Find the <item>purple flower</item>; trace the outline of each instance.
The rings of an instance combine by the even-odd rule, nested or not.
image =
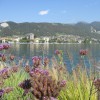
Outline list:
[[[40,69],[38,68],[36,68],[35,67],[34,72],[38,74],[39,72],[40,74]]]
[[[100,90],[100,78],[96,79],[93,81],[94,86],[99,90]]]
[[[49,63],[49,58],[45,57],[44,60],[44,66],[47,66]]]
[[[50,100],[58,100],[56,98],[52,97],[51,96]]]
[[[10,75],[10,72],[9,74],[10,69],[8,68],[4,68],[4,69],[0,71],[0,75],[1,75],[3,79],[7,79]]]
[[[80,52],[80,55],[85,56],[83,55],[87,55],[88,51],[86,50],[82,50],[84,49],[80,50],[79,54]]]
[[[37,56],[33,56],[35,57],[32,57],[32,59],[34,62],[38,60],[41,60],[41,58]]]
[[[2,89],[0,89],[0,96],[1,98],[4,93],[4,90]]]
[[[66,81],[64,80],[62,80],[60,86],[63,87],[66,85]]]
[[[41,58],[37,56],[33,56],[35,57],[32,57],[32,62],[33,60],[34,67],[38,67],[40,65],[41,59]]]
[[[27,90],[31,88],[31,83],[30,79],[26,79],[28,80],[25,80],[18,85],[20,87],[24,89],[25,90]]]
[[[31,77],[35,75],[49,75],[49,74],[48,70],[44,70],[39,68],[34,68],[36,69],[32,69],[29,74]]]
[[[46,70],[44,70],[39,68],[35,68],[35,73],[44,75],[48,75],[50,73]]]
[[[55,50],[55,53],[56,55],[61,54],[60,50]]]
[[[32,78],[35,74],[34,71],[30,71],[29,74]]]
[[[24,96],[26,96],[27,93],[28,95],[29,89],[25,89],[23,95]]]
[[[4,44],[3,45],[3,49],[9,49],[10,48],[10,44],[6,43]]]
[[[0,44],[0,51],[2,51],[4,49],[2,44],[1,46]]]
[[[41,99],[46,100],[48,100],[48,98],[49,97],[45,96]]]
[[[5,68],[1,70],[0,73],[1,74],[8,72],[8,68]]]
[[[49,72],[47,70],[43,70],[43,74],[45,75],[49,75]]]
[[[12,87],[6,87],[4,90],[5,93],[9,93],[9,92],[13,91],[14,88]]]
[[[0,57],[2,57],[3,54],[0,53]]]

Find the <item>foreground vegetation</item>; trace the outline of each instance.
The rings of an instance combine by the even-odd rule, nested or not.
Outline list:
[[[15,57],[14,55],[6,56],[2,54],[0,54],[0,60],[1,58],[0,65],[0,100],[100,100],[100,86],[99,71],[96,71],[96,68],[97,64],[95,64],[89,68],[87,69],[84,63],[84,59],[83,58],[87,55],[87,51],[85,50],[81,50],[80,53],[81,58],[80,64],[75,67],[71,72],[68,71],[65,64],[64,65],[62,56],[63,55],[62,51],[58,50],[56,50],[55,53],[55,57],[54,57],[51,59],[47,58],[41,59],[40,57],[36,56],[32,58],[33,64],[33,66],[30,66],[27,62],[25,67],[21,67],[21,63],[20,62],[17,66],[14,62]],[[9,47],[8,45],[4,45],[2,51],[3,49],[7,50]],[[11,66],[9,67],[7,63],[7,60],[9,60]],[[0,47],[1,49],[1,45]],[[51,61],[51,65],[50,63]]]

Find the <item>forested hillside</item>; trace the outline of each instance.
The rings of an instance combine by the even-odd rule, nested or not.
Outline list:
[[[9,21],[10,22],[0,23],[0,36],[5,36],[20,35],[24,35],[28,33],[34,33],[36,37],[37,36],[49,36],[59,34],[67,34],[78,35],[84,37],[90,37],[99,39],[100,38],[100,34],[99,34],[96,32],[91,32],[91,27],[97,31],[100,31],[100,22],[96,22],[88,23],[81,22],[74,24],[69,24],[53,23],[32,23],[34,22],[30,23],[27,22],[23,23],[17,23]],[[3,25],[8,24],[5,26]]]

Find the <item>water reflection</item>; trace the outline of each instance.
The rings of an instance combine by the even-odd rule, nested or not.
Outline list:
[[[58,49],[63,51],[64,62],[68,65],[69,65],[69,67],[72,62],[75,66],[76,65],[79,63],[80,58],[79,53],[80,49],[88,49],[89,53],[88,51],[88,56],[90,60],[92,59],[96,59],[94,60],[99,61],[100,59],[100,45],[98,44],[85,45],[83,44],[16,44],[12,45],[12,47],[10,51],[18,57],[20,57],[20,58],[24,56],[25,57],[31,61],[31,58],[34,56],[41,56],[42,58],[48,56],[50,58],[54,56],[54,52],[57,48]],[[87,59],[86,57],[85,62],[87,63],[87,67],[88,65]],[[70,61],[72,60],[73,62]]]

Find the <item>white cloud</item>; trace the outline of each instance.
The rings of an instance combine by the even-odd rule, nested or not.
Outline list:
[[[49,10],[41,10],[39,13],[39,15],[44,15],[48,14]]]
[[[4,28],[9,26],[9,24],[5,22],[3,23],[1,23],[1,27],[5,27]]]

